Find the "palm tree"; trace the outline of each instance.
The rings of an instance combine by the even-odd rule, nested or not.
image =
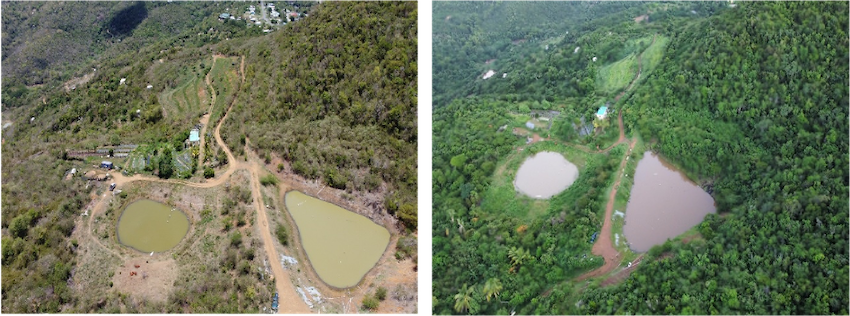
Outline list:
[[[483,290],[486,296],[487,301],[489,302],[491,297],[498,297],[500,292],[502,288],[502,284],[498,278],[491,278],[486,281]]]
[[[454,309],[459,313],[463,313],[467,311],[471,308],[472,304],[472,297],[474,293],[474,287],[469,287],[465,283],[459,293],[454,296],[456,303],[455,301]]]
[[[531,258],[529,251],[522,248],[513,247],[508,251],[508,255],[514,267],[521,265],[527,260]]]

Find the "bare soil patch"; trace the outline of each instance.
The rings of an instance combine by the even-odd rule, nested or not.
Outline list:
[[[148,259],[142,254],[126,260],[114,273],[113,280],[115,290],[122,293],[127,293],[133,296],[156,302],[164,302],[168,296],[178,275],[178,268],[175,260],[158,258],[154,259]]]
[[[640,263],[644,255],[643,254],[633,261],[631,266],[629,268],[628,266],[619,272],[618,272],[602,282],[600,287],[604,287],[617,284],[621,282],[627,278],[637,267]]]
[[[648,15],[645,14],[634,18],[634,21],[637,23],[639,23],[648,19]]]
[[[71,79],[63,84],[64,88],[66,92],[69,92],[74,88],[81,85],[86,83],[94,77],[95,73],[93,70],[93,72],[85,74],[84,76],[80,77],[76,77]]]

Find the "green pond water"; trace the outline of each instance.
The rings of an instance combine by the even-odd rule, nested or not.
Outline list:
[[[301,241],[313,267],[321,279],[329,285],[340,288],[355,286],[378,261],[389,243],[390,234],[388,230],[365,217],[332,204],[306,195],[297,191],[289,191],[285,197],[286,207],[294,219],[300,233]]]
[[[127,206],[120,217],[117,230],[119,241],[123,244],[143,252],[160,252],[168,250],[174,247],[184,238],[188,231],[189,223],[187,216],[181,211],[170,207],[164,204],[150,200],[139,200]]]

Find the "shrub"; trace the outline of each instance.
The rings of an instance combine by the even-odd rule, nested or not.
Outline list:
[[[372,310],[376,310],[379,304],[379,302],[375,297],[371,295],[367,295],[362,301],[364,310],[365,309]]]
[[[263,186],[276,185],[277,185],[279,180],[273,175],[269,174],[267,174],[260,179],[260,181]]]
[[[283,224],[279,224],[276,230],[276,234],[278,239],[282,245],[288,245],[288,232]]]
[[[240,227],[244,226],[246,223],[245,212],[242,212],[237,215],[237,226]]]
[[[247,261],[242,261],[239,265],[239,272],[244,275],[247,275],[249,272],[250,274],[251,267],[250,263]]]
[[[237,247],[241,246],[242,242],[242,237],[241,233],[237,232],[236,232],[232,235],[231,236],[231,246]]]
[[[376,291],[375,296],[379,301],[383,301],[386,299],[387,293],[387,289],[383,287],[378,287],[378,288]]]
[[[227,232],[228,231],[233,227],[232,220],[233,219],[229,216],[226,217],[222,219],[223,231]]]
[[[204,177],[207,178],[212,178],[216,175],[215,174],[214,170],[210,167],[206,167],[204,170]]]
[[[245,248],[242,255],[245,259],[249,260],[249,261],[254,259],[255,257],[255,250],[252,248]]]
[[[227,251],[222,259],[221,267],[225,270],[222,271],[227,271],[232,270],[236,267],[237,255],[235,251],[231,249]]]

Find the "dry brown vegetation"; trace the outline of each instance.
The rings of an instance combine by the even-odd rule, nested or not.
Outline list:
[[[78,219],[83,230],[77,230],[74,236],[79,239],[84,251],[78,255],[81,264],[76,271],[73,281],[79,291],[82,312],[101,310],[127,312],[177,312],[250,311],[269,304],[273,286],[263,268],[265,259],[253,227],[253,213],[247,203],[251,201],[247,172],[241,171],[235,173],[226,186],[204,189],[165,183],[134,182],[125,186],[126,198],[112,197],[106,212],[96,216],[92,227],[86,227],[86,217]],[[118,243],[115,228],[122,209],[131,202],[142,198],[156,200],[186,212],[190,219],[191,227],[186,237],[171,250],[151,256]],[[108,300],[100,304],[103,297],[130,297],[128,300]],[[234,242],[237,233],[240,237],[238,242]],[[132,271],[138,275],[129,276]]]

